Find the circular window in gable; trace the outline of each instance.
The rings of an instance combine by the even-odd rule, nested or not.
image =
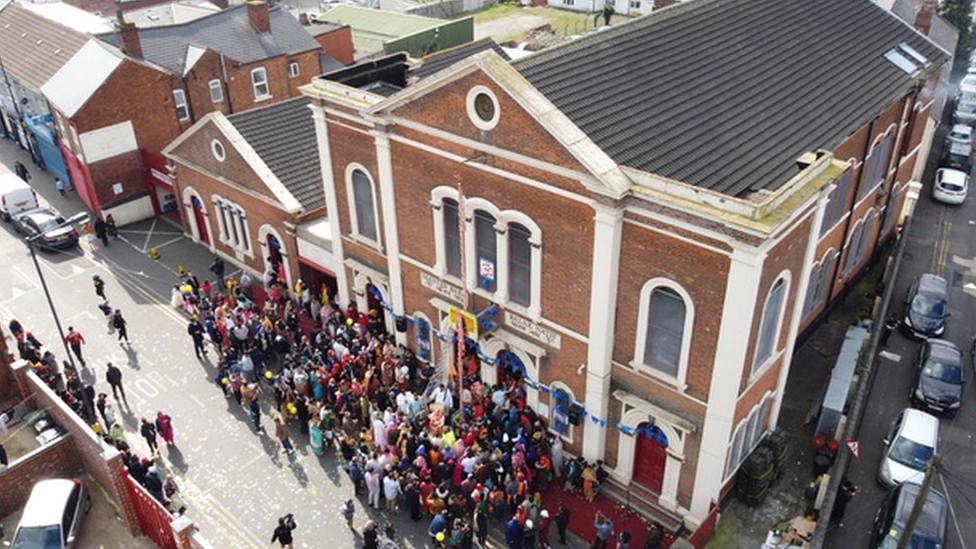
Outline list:
[[[212,152],[214,156],[218,161],[222,162],[226,159],[226,154],[225,149],[222,143],[218,140],[214,139],[211,143]]]
[[[484,86],[475,86],[467,93],[466,108],[468,115],[474,125],[478,128],[484,130],[490,130],[497,126],[499,119],[499,104],[497,98],[492,90]]]

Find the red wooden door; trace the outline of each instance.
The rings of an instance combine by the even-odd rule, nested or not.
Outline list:
[[[198,235],[201,242],[208,245],[210,244],[209,235],[203,213],[203,206],[198,198],[194,196],[191,199]]]
[[[633,480],[659,495],[662,488],[666,459],[667,444],[659,439],[664,437],[653,436],[649,437],[644,433],[643,429],[651,427],[647,424],[642,424],[638,427],[642,430],[636,437],[636,448],[633,466]]]

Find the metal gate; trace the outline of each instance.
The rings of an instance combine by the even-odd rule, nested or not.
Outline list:
[[[142,533],[151,540],[161,549],[177,549],[174,533],[170,525],[173,519],[172,515],[143,487],[130,477],[127,470],[123,467],[122,472],[124,482],[137,517]]]

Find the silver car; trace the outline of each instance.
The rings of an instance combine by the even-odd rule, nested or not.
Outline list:
[[[90,496],[80,480],[58,479],[38,481],[34,486],[13,539],[10,545],[11,549],[70,549],[73,545],[79,529],[83,513],[87,513],[91,506]]]

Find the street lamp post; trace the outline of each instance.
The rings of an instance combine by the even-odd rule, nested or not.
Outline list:
[[[70,350],[62,328],[61,323],[37,258],[35,247],[35,241],[44,234],[40,233],[31,237],[25,239],[28,245],[32,259],[53,317],[63,346],[72,369],[77,372],[77,368]],[[53,229],[50,230],[55,230],[62,227],[78,223],[88,218],[87,212],[82,212],[71,217]]]

